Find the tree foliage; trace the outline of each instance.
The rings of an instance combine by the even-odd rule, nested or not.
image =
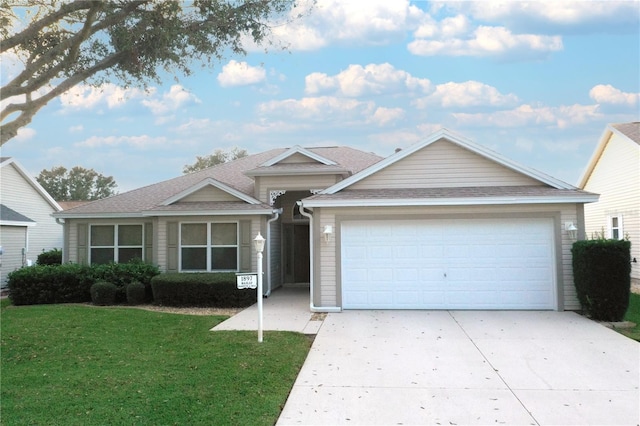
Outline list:
[[[269,45],[270,22],[297,6],[293,0],[192,0],[187,2],[180,0],[65,0],[24,0],[17,2],[0,0],[0,53],[14,55],[24,67],[1,88],[0,97],[3,107],[1,112],[0,145],[16,136],[18,129],[29,124],[37,112],[50,101],[81,82],[98,86],[109,81],[118,81],[125,86],[135,85],[144,87],[150,82],[159,82],[162,71],[190,75],[194,63],[212,65],[228,54],[236,55],[245,53],[244,42],[250,40],[260,45]]]
[[[205,169],[223,163],[245,157],[249,154],[246,150],[235,147],[231,150],[227,152],[221,149],[216,149],[213,154],[206,156],[197,156],[195,163],[183,166],[183,174],[186,174]]]
[[[98,173],[92,169],[87,169],[77,166],[69,170],[62,166],[54,167],[49,170],[42,170],[36,178],[37,182],[57,201],[76,201],[95,200],[105,198],[116,194],[117,184],[112,176],[107,177]]]

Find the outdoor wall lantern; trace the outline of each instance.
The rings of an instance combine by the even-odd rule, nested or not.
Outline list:
[[[260,232],[255,238],[254,241],[255,249],[257,253],[262,253],[264,249],[265,242],[265,238],[261,236]]]
[[[333,227],[330,225],[325,225],[322,233],[324,237],[326,243],[328,243],[330,240],[331,235],[333,232]]]
[[[565,230],[566,230],[568,234],[570,239],[574,241],[578,239],[577,238],[578,229],[574,224],[573,222],[569,222],[565,223]]]

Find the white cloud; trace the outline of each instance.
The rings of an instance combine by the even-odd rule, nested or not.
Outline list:
[[[482,56],[504,57],[511,55],[530,57],[543,57],[551,52],[563,50],[562,37],[531,34],[515,34],[505,27],[479,26],[465,38],[455,38],[438,37],[434,39],[416,39],[408,44],[408,49],[413,55],[426,56],[444,55],[449,56]]]
[[[601,118],[602,114],[599,113],[597,105],[582,105],[576,104],[568,106],[550,107],[542,106],[536,107],[525,104],[511,110],[505,110],[489,113],[456,113],[452,114],[461,125],[479,126],[484,127],[491,126],[499,128],[507,128],[533,126],[552,127],[563,129],[579,124],[583,124],[589,121]]]
[[[341,95],[351,97],[357,97],[367,95],[377,95],[387,93],[401,93],[407,91],[414,91],[427,92],[431,85],[429,79],[417,78],[405,71],[397,69],[389,63],[369,64],[365,66],[351,64],[346,70],[334,76],[329,76],[323,73],[312,73],[305,78],[305,94],[316,94],[334,90]]]
[[[180,85],[176,84],[171,86],[169,92],[164,93],[160,99],[146,99],[142,101],[143,105],[149,108],[154,115],[164,115],[177,110],[186,104],[195,103],[200,103],[201,101],[193,94],[188,91]]]
[[[140,136],[109,136],[105,137],[93,136],[81,142],[76,143],[75,146],[80,147],[94,148],[103,147],[132,147],[138,149],[154,149],[169,145],[165,137],[153,137],[146,135],[142,135]]]
[[[347,120],[369,116],[374,110],[374,106],[373,102],[362,102],[357,100],[326,96],[321,97],[306,97],[299,100],[293,99],[288,99],[280,101],[272,101],[260,104],[258,107],[258,112],[263,115],[268,115],[285,116],[290,118],[318,121],[333,119]]]
[[[608,104],[627,105],[632,106],[637,104],[640,99],[640,93],[634,93],[624,92],[610,85],[605,85],[601,84],[595,86],[590,90],[589,95],[595,102],[603,104]]]
[[[392,108],[378,107],[373,114],[369,119],[370,122],[382,127],[396,122],[404,117],[405,111],[401,108]]]
[[[126,89],[110,83],[105,84],[97,87],[83,84],[76,85],[60,96],[60,101],[64,109],[90,109],[102,104],[106,104],[109,110],[123,105],[129,100],[136,98],[143,97],[145,92],[136,88],[130,88]]]
[[[30,128],[23,127],[19,129],[18,128],[17,134],[14,139],[17,142],[22,142],[30,140],[34,138],[37,132],[34,129]]]
[[[511,94],[501,94],[495,87],[476,81],[469,81],[461,83],[450,82],[437,85],[434,92],[426,97],[418,100],[414,103],[419,108],[424,108],[430,104],[437,104],[445,108],[458,107],[485,106],[496,106],[515,105],[518,101],[517,95]]]
[[[69,128],[69,132],[72,133],[78,133],[83,131],[84,129],[83,125],[75,125],[77,126],[72,126]]]
[[[247,64],[247,62],[239,62],[232,59],[228,64],[224,65],[221,73],[218,74],[217,79],[221,86],[224,87],[241,86],[259,83],[266,79],[266,72],[264,68],[258,67],[253,67]]]

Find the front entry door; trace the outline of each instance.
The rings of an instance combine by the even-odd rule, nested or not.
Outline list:
[[[310,283],[310,269],[309,224],[283,224],[283,266],[285,283]]]

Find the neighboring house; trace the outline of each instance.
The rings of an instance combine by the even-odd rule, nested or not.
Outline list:
[[[5,287],[7,274],[16,269],[36,261],[38,256],[42,251],[46,251],[56,248],[60,249],[63,245],[63,229],[51,213],[62,211],[60,207],[43,188],[20,164],[10,157],[0,157],[0,201],[2,208],[0,212],[0,244],[2,251],[0,258],[0,286]]]
[[[203,271],[256,272],[257,258],[252,241],[259,232],[268,240],[264,256],[265,292],[287,283],[303,283],[310,286],[310,309],[314,311],[338,311],[342,309],[580,309],[573,285],[570,248],[573,241],[565,227],[574,224],[584,236],[583,204],[596,201],[597,196],[515,163],[475,143],[444,130],[385,159],[370,153],[344,147],[274,149],[54,214],[65,221],[65,261],[99,263],[140,257],[157,264],[164,271],[188,272]]]
[[[620,239],[628,238],[631,242],[631,255],[632,261],[631,276],[633,283],[640,284],[640,122],[613,124],[606,127],[578,184],[581,189],[601,194],[598,202],[585,206],[585,218],[587,237],[605,236],[605,238]]]

